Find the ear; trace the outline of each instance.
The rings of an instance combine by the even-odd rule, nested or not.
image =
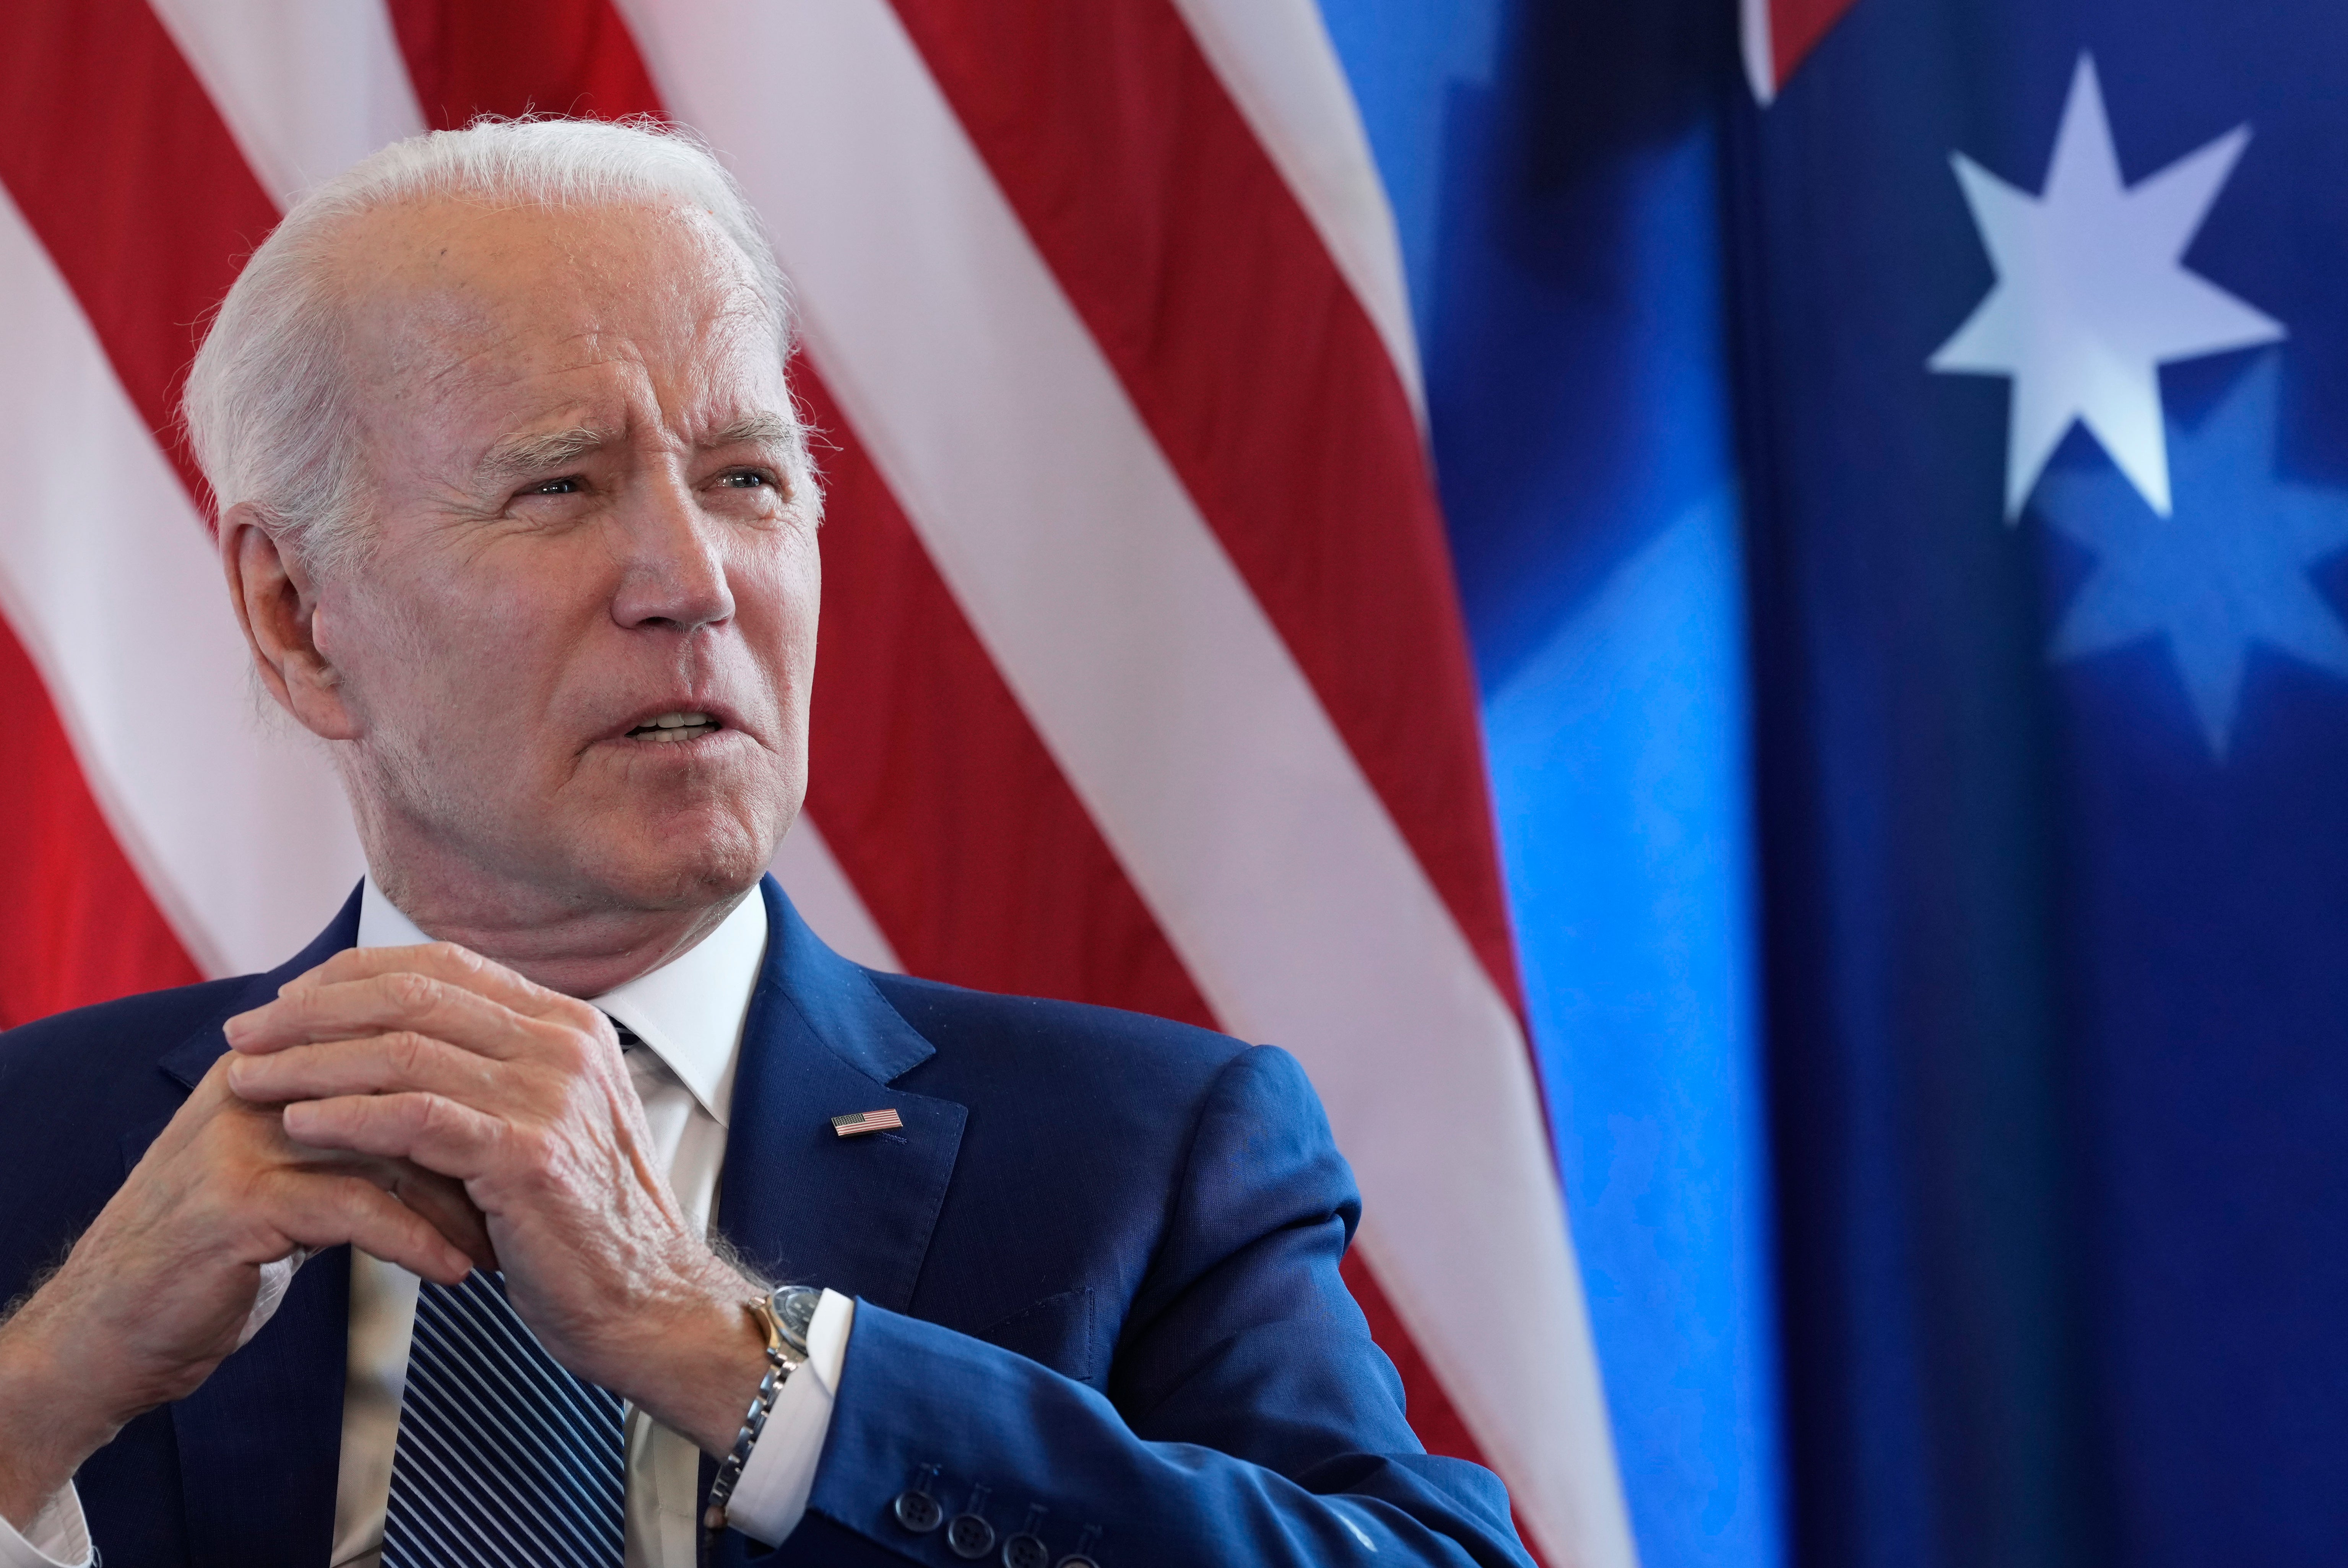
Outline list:
[[[263,526],[257,507],[242,502],[222,514],[219,532],[221,556],[232,602],[263,682],[278,703],[310,732],[328,740],[354,739],[359,732],[343,690],[341,675],[320,647],[316,634],[321,603],[305,568]]]

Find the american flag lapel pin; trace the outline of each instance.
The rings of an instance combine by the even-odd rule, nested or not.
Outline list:
[[[830,1125],[838,1137],[845,1139],[880,1131],[902,1129],[902,1122],[899,1112],[894,1108],[884,1108],[880,1109],[836,1116],[830,1119]]]

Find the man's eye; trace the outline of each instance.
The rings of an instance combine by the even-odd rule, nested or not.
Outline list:
[[[526,493],[536,495],[565,495],[577,493],[581,487],[581,480],[575,477],[565,477],[550,480],[530,489]]]
[[[774,481],[767,474],[756,470],[736,470],[722,476],[720,481],[721,485],[736,488],[772,488]]]

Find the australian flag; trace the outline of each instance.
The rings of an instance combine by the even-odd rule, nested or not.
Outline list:
[[[1797,1559],[1834,1565],[2337,1563],[2348,1560],[2348,7],[2322,0],[1748,0],[1744,44],[1754,100],[1729,117],[1727,232],[1746,517],[1790,1486]]]

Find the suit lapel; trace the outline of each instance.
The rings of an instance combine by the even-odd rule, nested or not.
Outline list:
[[[172,1408],[191,1568],[256,1568],[263,1564],[314,1565],[330,1562],[334,1533],[347,1350],[351,1249],[344,1245],[318,1253],[300,1269],[277,1312],[251,1342],[226,1359],[197,1392]]]
[[[761,885],[770,920],[767,948],[747,1016],[729,1124],[717,1225],[753,1265],[778,1278],[819,1284],[901,1312],[909,1305],[956,1159],[966,1113],[963,1105],[889,1087],[935,1051],[880,995],[860,969],[834,954],[811,934],[770,877]],[[833,1134],[830,1117],[886,1108],[899,1111],[903,1130],[843,1139]]]
[[[229,1357],[196,1392],[171,1408],[192,1568],[242,1568],[326,1563],[332,1551],[347,1348],[349,1248],[338,1247],[318,1254],[299,1270],[277,1312],[250,1343]],[[253,979],[213,1023],[165,1052],[158,1066],[190,1090],[228,1047],[219,1023],[274,995],[281,985],[355,943],[359,900],[355,892],[333,923],[289,964]],[[135,1163],[161,1129],[160,1123],[125,1140],[126,1165]]]
[[[160,1069],[187,1090],[191,1090],[228,1047],[221,1026],[228,1018],[267,1002],[285,984],[340,952],[355,944],[362,893],[356,887],[330,924],[301,952],[273,970],[250,977],[213,1020],[165,1052],[158,1060]]]

